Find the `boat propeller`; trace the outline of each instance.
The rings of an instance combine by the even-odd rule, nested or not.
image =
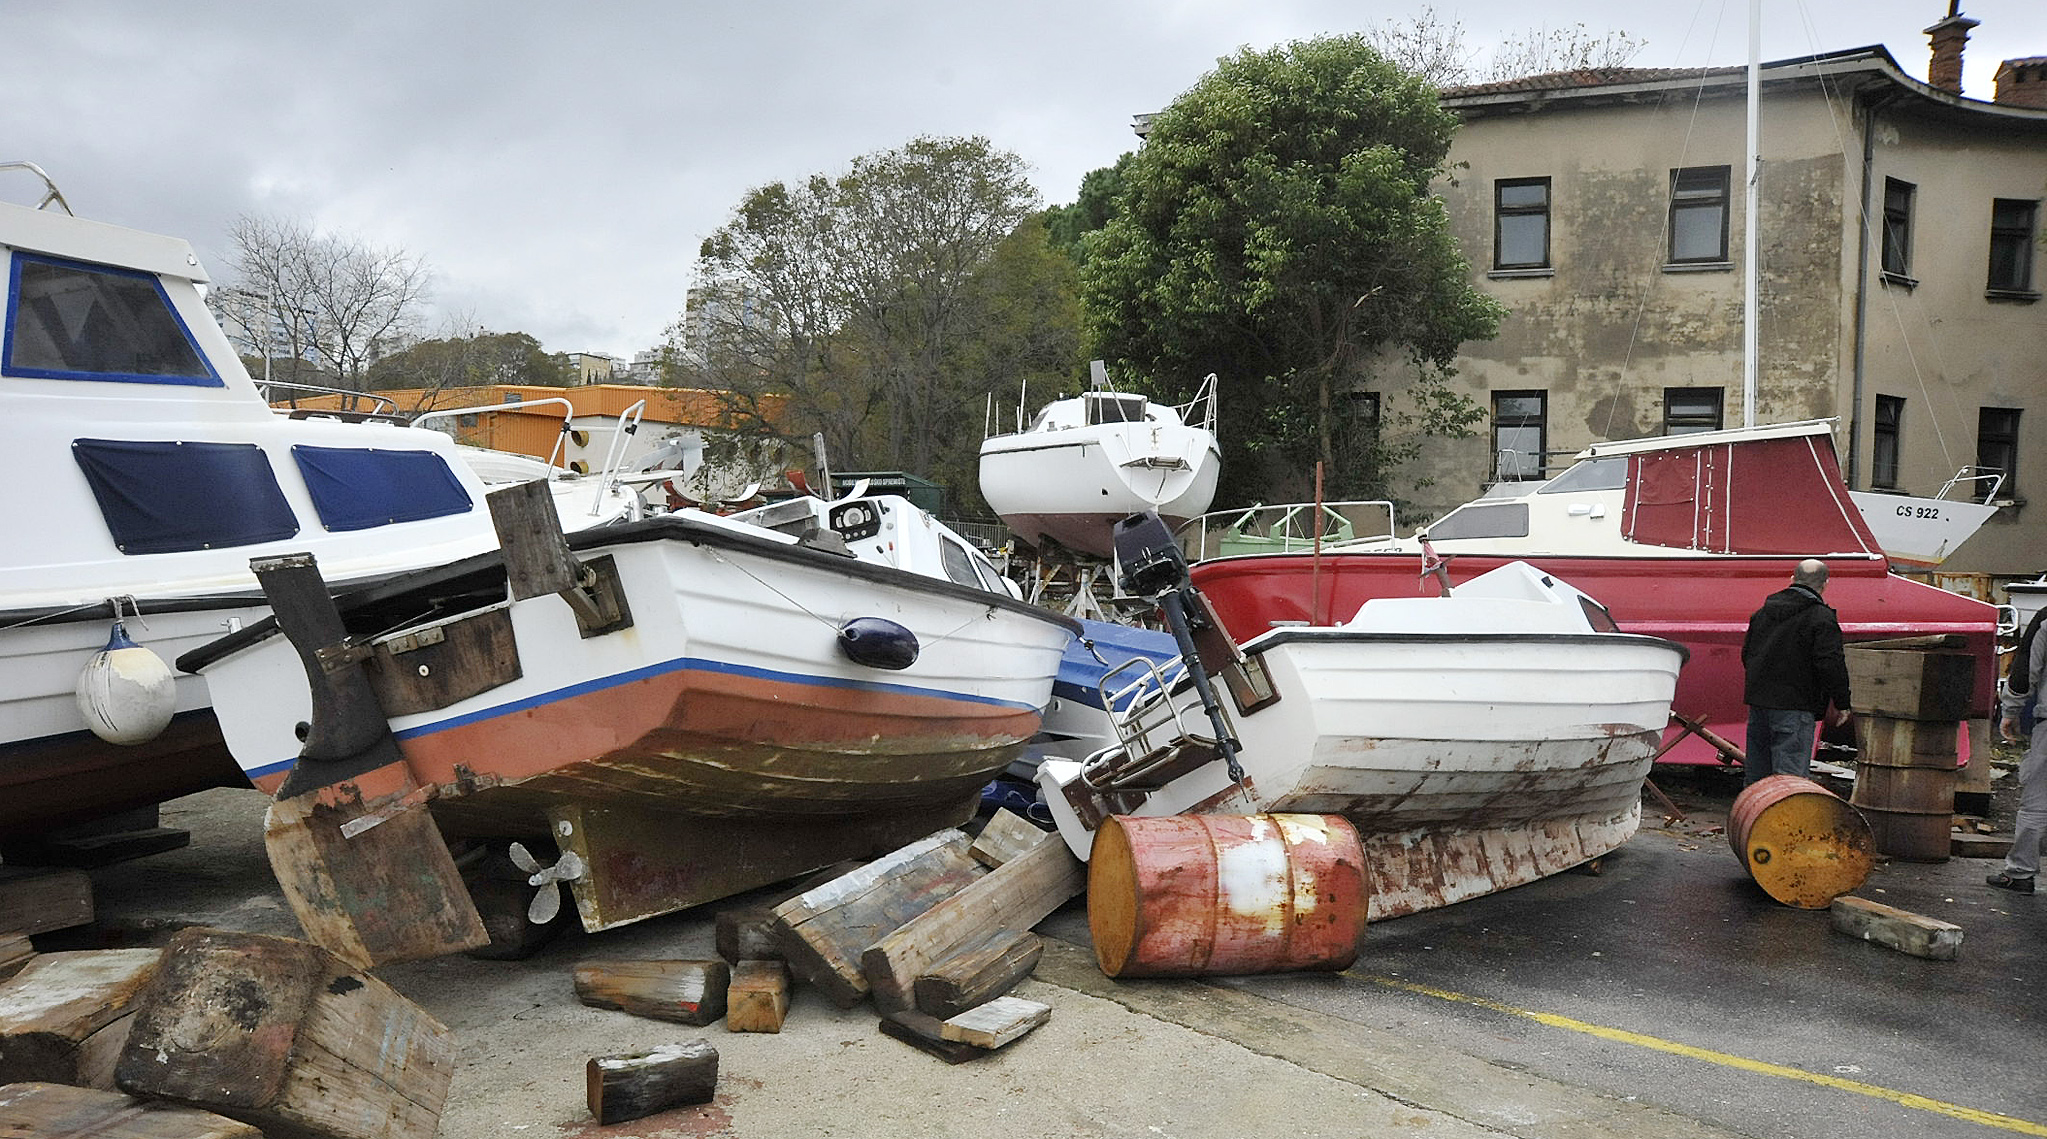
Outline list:
[[[574,852],[564,852],[553,865],[543,868],[537,859],[519,842],[511,842],[506,853],[514,865],[528,873],[528,884],[540,888],[529,904],[527,918],[533,924],[544,925],[553,921],[561,910],[563,890],[566,884],[581,879],[585,870],[585,862]]]

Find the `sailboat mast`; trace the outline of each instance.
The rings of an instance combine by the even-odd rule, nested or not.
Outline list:
[[[1757,213],[1760,158],[1759,149],[1760,24],[1762,0],[1750,0],[1746,109],[1746,154],[1744,212],[1743,423],[1746,428],[1755,426],[1758,395],[1758,235]]]

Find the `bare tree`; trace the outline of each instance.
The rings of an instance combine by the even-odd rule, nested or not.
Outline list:
[[[1508,37],[1490,50],[1468,47],[1463,23],[1426,6],[1405,19],[1389,19],[1362,33],[1367,43],[1393,64],[1440,87],[1500,81],[1550,72],[1627,66],[1647,44],[1619,30],[1596,36],[1582,22],[1559,28],[1534,28]]]
[[[400,250],[377,249],[354,237],[319,233],[303,222],[243,215],[229,233],[234,250],[229,263],[237,279],[234,286],[247,296],[261,299],[273,328],[262,331],[266,346],[275,331],[289,355],[295,380],[300,361],[314,360],[342,386],[361,390],[369,365],[383,352],[395,350],[411,333],[428,294],[430,274],[424,263]]]

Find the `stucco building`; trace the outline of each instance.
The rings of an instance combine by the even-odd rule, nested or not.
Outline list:
[[[1837,417],[1836,446],[1851,486],[1930,496],[1966,466],[2002,472],[1994,497],[2008,504],[1945,568],[2015,575],[2047,567],[2047,306],[2042,303],[2041,208],[2047,188],[2047,59],[2010,60],[2000,71],[1994,102],[1959,94],[1962,42],[1973,22],[1958,16],[1929,28],[1935,51],[1931,83],[1911,79],[1881,46],[1764,65],[1760,98],[1758,423]],[[1465,345],[1458,382],[1490,414],[1486,439],[1443,442],[1427,455],[1438,508],[1472,497],[1485,481],[1538,477],[1590,442],[1742,425],[1745,68],[1567,72],[1447,91],[1443,102],[1465,120],[1451,152],[1455,175],[1438,187],[1479,286],[1511,310],[1495,341]],[[1952,492],[1980,498],[1991,486],[1984,480]]]

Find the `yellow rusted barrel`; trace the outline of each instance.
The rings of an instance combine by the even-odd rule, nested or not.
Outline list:
[[[1747,788],[1735,799],[1729,814],[1727,831],[1732,849],[1759,886],[1775,900],[1794,907],[1814,909],[1827,908],[1834,898],[1858,889],[1872,868],[1875,846],[1869,826],[1855,808],[1810,779],[1775,774]]]
[[[1266,815],[1112,816],[1096,831],[1089,864],[1088,921],[1100,969],[1110,977],[1237,975],[1296,970],[1342,970],[1354,961],[1367,918],[1369,895],[1363,853],[1353,825],[1338,815]]]

